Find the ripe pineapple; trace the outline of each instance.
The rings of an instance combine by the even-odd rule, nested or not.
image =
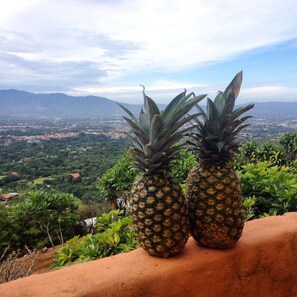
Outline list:
[[[180,252],[186,243],[189,236],[187,210],[184,196],[178,182],[171,174],[171,168],[174,162],[177,158],[177,154],[182,144],[176,145],[176,142],[180,140],[184,135],[188,128],[180,129],[183,125],[198,115],[184,116],[189,112],[192,107],[205,97],[205,95],[198,96],[192,98],[193,93],[186,95],[186,90],[172,100],[170,104],[161,112],[153,100],[144,93],[144,109],[141,110],[139,120],[128,110],[125,107],[121,106],[128,114],[130,118],[124,117],[131,129],[130,137],[133,144],[134,167],[140,171],[135,181],[131,191],[130,202],[130,209],[138,240],[143,248],[148,251],[151,255],[163,257],[170,257]]]
[[[241,235],[244,224],[244,211],[242,201],[242,197],[238,178],[231,166],[239,147],[237,136],[240,131],[248,125],[242,123],[251,116],[240,117],[243,113],[253,108],[253,104],[234,110],[235,100],[238,96],[242,81],[242,72],[239,72],[234,78],[224,92],[219,91],[213,103],[208,97],[206,114],[198,105],[198,109],[202,112],[203,120],[195,119],[197,124],[189,142],[194,152],[198,155],[200,162],[199,166],[191,170],[187,178],[187,197],[189,212],[190,226],[190,230],[195,240],[205,247],[214,248],[228,248],[234,245]]]

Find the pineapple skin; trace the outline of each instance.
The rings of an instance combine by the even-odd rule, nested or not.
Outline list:
[[[190,225],[190,231],[195,240],[202,246],[210,248],[223,249],[232,247],[238,241],[241,236],[244,225],[244,209],[242,201],[242,196],[240,188],[239,180],[235,172],[230,167],[214,166],[207,167],[196,167],[191,170],[187,178],[187,197]]]
[[[150,255],[166,258],[176,255],[184,248],[189,236],[189,232],[188,213],[185,199],[178,181],[170,175],[156,176],[151,176],[139,174],[136,179],[131,190],[129,211],[132,217],[137,238],[142,248],[146,250]]]

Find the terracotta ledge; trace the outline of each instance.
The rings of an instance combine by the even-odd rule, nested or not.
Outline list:
[[[107,297],[116,296],[125,297],[129,296],[138,297],[172,297],[176,296],[195,297],[291,297],[297,297],[297,212],[280,217],[270,217],[249,222],[245,226],[244,233],[237,245],[232,249],[220,251],[201,248],[190,238],[183,253],[172,259],[161,259],[149,256],[141,248],[127,254],[123,254],[87,263],[81,264],[44,274],[35,275],[8,283],[0,285],[0,297],[45,297],[49,296],[62,297]]]

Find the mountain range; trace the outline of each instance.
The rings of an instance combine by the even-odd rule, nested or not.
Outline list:
[[[71,96],[61,93],[39,94],[16,90],[0,90],[0,116],[23,117],[43,117],[52,118],[56,117],[73,118],[103,118],[119,117],[125,113],[119,106],[117,102],[103,97],[93,96],[83,96],[79,97]],[[262,102],[260,103],[255,103],[255,106],[249,113],[256,118],[297,119],[297,102]],[[134,113],[139,113],[141,105],[122,104]],[[164,108],[164,105],[159,107]]]

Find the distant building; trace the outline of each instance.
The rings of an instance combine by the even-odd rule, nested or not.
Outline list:
[[[19,176],[19,173],[14,171],[8,173],[15,176]]]
[[[71,173],[68,175],[74,179],[78,179],[80,177],[80,173]]]
[[[20,194],[17,193],[9,193],[5,194],[1,194],[0,197],[0,201],[5,202],[9,201],[11,198],[16,197]]]

